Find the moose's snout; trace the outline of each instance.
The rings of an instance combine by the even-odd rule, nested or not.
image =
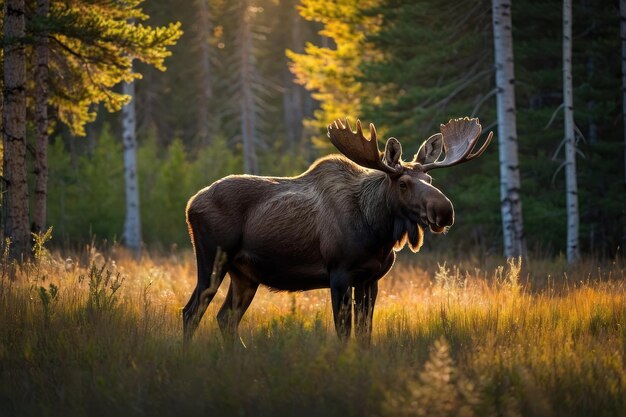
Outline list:
[[[431,224],[439,228],[442,228],[452,226],[454,222],[454,211],[453,206],[449,199],[445,197],[428,203],[427,208],[428,219]]]

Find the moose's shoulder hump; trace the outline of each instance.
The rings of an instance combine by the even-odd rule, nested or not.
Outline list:
[[[320,174],[331,173],[335,174],[341,173],[350,175],[358,175],[365,171],[364,169],[342,155],[337,154],[333,154],[321,158],[315,161],[307,171],[305,174],[312,173]]]

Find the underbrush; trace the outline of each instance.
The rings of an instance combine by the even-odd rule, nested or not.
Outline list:
[[[618,260],[606,266],[591,262],[569,271],[557,262],[537,261],[521,265],[514,260],[503,264],[448,260],[424,269],[402,260],[382,282],[375,314],[373,345],[366,349],[353,341],[343,345],[334,335],[328,290],[289,294],[260,290],[240,327],[241,342],[234,346],[224,346],[214,318],[229,285],[225,282],[206,314],[192,344],[183,351],[181,310],[195,285],[195,267],[191,254],[153,257],[146,254],[137,262],[118,247],[105,257],[92,247],[66,258],[46,251],[41,245],[33,262],[20,266],[9,263],[5,255],[0,266],[0,416],[90,415],[123,416],[163,415],[270,416],[286,415],[311,416],[513,416],[518,415],[605,416],[626,415],[626,303],[624,267]]]

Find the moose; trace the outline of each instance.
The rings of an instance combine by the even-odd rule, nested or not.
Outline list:
[[[354,133],[347,119],[336,121],[328,126],[328,137],[342,155],[331,155],[315,161],[306,172],[291,178],[233,175],[219,180],[195,194],[187,203],[186,218],[197,262],[197,285],[183,311],[184,340],[190,340],[226,273],[232,278],[225,300],[217,315],[219,327],[225,338],[235,338],[240,321],[251,303],[260,284],[281,291],[300,291],[329,288],[336,332],[341,340],[350,337],[354,312],[355,333],[358,340],[369,343],[379,281],[394,266],[395,252],[407,245],[415,253],[421,248],[425,227],[434,233],[445,233],[455,222],[452,202],[437,188],[432,185],[431,170],[456,165],[479,157],[487,148],[493,136],[492,131],[476,151],[482,128],[477,118],[452,119],[440,127],[440,132],[426,139],[410,163],[403,161],[401,143],[393,137],[388,139],[383,153],[379,149],[374,124],[369,124],[370,138],[365,138],[359,119]]]

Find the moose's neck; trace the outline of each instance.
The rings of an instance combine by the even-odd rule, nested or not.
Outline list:
[[[388,175],[382,172],[376,171],[366,173],[360,185],[358,198],[360,208],[365,218],[368,227],[374,234],[383,239],[387,240],[391,238],[393,234],[393,225],[394,217],[388,205],[388,197],[391,184]]]

